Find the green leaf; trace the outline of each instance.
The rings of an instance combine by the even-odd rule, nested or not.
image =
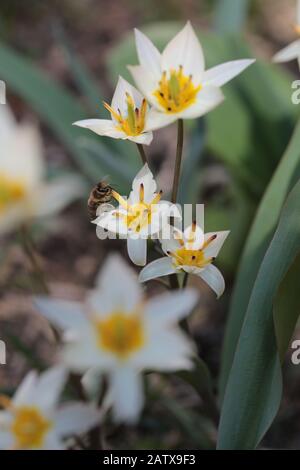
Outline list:
[[[236,33],[241,32],[245,23],[249,5],[249,0],[218,0],[218,1],[215,13],[215,27],[219,32],[224,33]]]
[[[223,396],[226,384],[243,322],[254,283],[263,258],[276,228],[281,209],[287,194],[295,182],[300,176],[300,122],[299,122],[288,147],[269,185],[261,202],[247,240],[240,263],[237,277],[231,303],[229,318],[227,322],[222,357],[220,384],[220,395]]]
[[[300,296],[296,287],[299,283],[300,275],[300,256],[298,256],[290,268],[280,287],[274,302],[274,307],[273,311],[275,330],[279,354],[281,362],[283,362],[293,334],[300,312]]]
[[[279,287],[286,274],[300,251],[300,179],[291,192],[283,208],[277,229],[262,262],[255,281],[235,354],[226,389],[220,423],[218,449],[252,449],[256,448],[275,417],[279,407],[282,390],[282,380],[279,356],[277,348],[273,317],[273,302]]]

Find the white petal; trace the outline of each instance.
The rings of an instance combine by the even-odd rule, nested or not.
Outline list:
[[[196,290],[192,289],[186,289],[182,290],[179,290],[157,296],[148,301],[145,308],[145,315],[152,326],[159,329],[174,324],[187,316],[195,306],[199,297]]]
[[[147,258],[147,240],[143,238],[137,238],[129,237],[127,240],[127,248],[129,257],[134,264],[138,266],[145,266]]]
[[[220,87],[228,82],[238,75],[255,62],[255,59],[245,59],[243,60],[238,60],[227,62],[223,64],[214,67],[206,71],[205,71],[202,84],[205,86],[211,86]]]
[[[0,450],[9,450],[13,448],[14,442],[14,438],[12,433],[8,431],[2,431],[1,428],[1,423],[0,426]]]
[[[145,132],[137,136],[128,136],[128,140],[130,140],[136,143],[144,145],[150,145],[153,139],[153,133],[151,132]]]
[[[225,289],[225,282],[223,277],[220,271],[212,264],[197,274],[211,287],[211,288],[216,293],[218,298],[222,295]]]
[[[32,396],[34,392],[37,383],[38,377],[36,372],[34,371],[30,371],[25,377],[19,386],[13,398],[14,405],[18,406],[30,403],[32,402]]]
[[[99,290],[102,297],[107,297],[116,307],[120,307],[128,313],[135,310],[136,306],[141,303],[143,296],[142,290],[137,280],[137,276],[134,270],[124,260],[119,254],[111,254],[103,265],[96,281],[96,286]],[[94,303],[93,306],[101,311],[102,302],[98,304]]]
[[[216,235],[216,239],[212,241],[204,251],[207,258],[213,257],[217,257],[222,247],[230,232],[231,231],[222,231],[218,232],[210,232],[205,234],[205,241],[209,240],[211,237]]]
[[[158,84],[160,77],[156,79],[151,74],[148,69],[140,65],[136,66],[127,66],[137,86],[142,93],[147,99],[148,102],[156,106],[157,104],[157,100],[152,93],[158,88]]]
[[[176,121],[178,118],[177,114],[169,114],[165,113],[162,111],[156,110],[155,108],[151,108],[147,115],[146,128],[153,131],[164,127]]]
[[[98,402],[98,399],[100,395],[100,392],[103,386],[104,381],[103,383],[104,374],[96,368],[89,368],[84,374],[81,379],[81,382],[84,389],[85,393],[89,399],[89,401],[93,401]],[[102,407],[101,408],[103,411]]]
[[[73,125],[84,128],[86,128],[92,131],[101,136],[106,136],[118,139],[121,138],[121,139],[126,137],[125,133],[117,129],[113,121],[112,120],[98,119],[87,119],[79,121],[73,123]]]
[[[200,84],[204,69],[204,59],[202,47],[189,21],[185,26],[167,45],[162,54],[162,70],[168,71],[172,69],[178,69],[181,65],[183,68],[183,73],[188,76],[192,75],[194,84]]]
[[[191,250],[199,250],[203,246],[204,240],[204,233],[202,229],[198,226],[195,227],[194,231],[192,225],[185,229],[184,234],[185,244],[185,248]]]
[[[64,330],[67,329],[80,329],[86,322],[85,314],[83,305],[81,303],[72,301],[58,300],[46,297],[41,296],[34,298],[34,302],[36,306],[40,313],[48,319],[53,325],[58,327]]]
[[[14,132],[17,126],[17,124],[12,111],[8,104],[4,105],[6,106],[0,106],[0,138]],[[0,152],[4,150],[0,150],[0,151]]]
[[[135,30],[135,39],[137,51],[138,56],[140,64],[147,70],[149,75],[151,75],[159,81],[161,74],[161,54],[153,44],[149,38],[136,28]]]
[[[276,62],[287,62],[295,59],[300,57],[300,40],[298,39],[280,51],[273,57],[273,61]]]
[[[52,430],[46,435],[45,441],[41,449],[36,449],[39,450],[64,450],[65,448],[64,444],[59,438],[56,432]]]
[[[38,200],[34,209],[34,215],[37,217],[50,215],[60,211],[76,199],[80,198],[85,193],[85,186],[82,179],[77,176],[66,176],[57,178],[51,182],[40,187],[38,194]]]
[[[132,191],[129,197],[130,204],[137,202],[139,202],[141,185],[143,185],[144,191],[144,202],[149,203],[152,201],[157,189],[157,185],[155,181],[152,173],[147,164],[146,163],[138,173],[134,179],[132,185]]]
[[[37,382],[33,395],[33,402],[37,404],[41,409],[50,409],[54,407],[57,403],[65,385],[67,378],[67,373],[65,369],[61,366],[53,367],[40,375]]]
[[[197,99],[196,103],[192,105],[185,110],[177,114],[177,116],[183,119],[193,119],[202,116],[206,114],[215,108],[224,101],[224,96],[220,88],[210,86],[206,86],[198,92]]]
[[[96,223],[99,226],[105,229],[109,232],[122,235],[122,236],[127,237],[128,231],[128,227],[124,220],[124,218],[117,216],[118,213],[125,214],[127,213],[120,206],[115,210],[108,212],[104,213],[99,217],[97,218]]]
[[[144,369],[162,371],[166,371],[190,369],[193,367],[191,359],[194,353],[194,346],[187,336],[180,331],[179,328],[169,327],[168,330],[155,331],[151,339],[142,351],[132,359],[134,366]]]
[[[143,406],[144,400],[143,386],[141,377],[137,372],[126,367],[116,369],[111,375],[111,390],[113,401],[113,411],[115,420],[125,422],[132,424],[136,422]]]
[[[176,229],[170,226],[171,227],[167,230],[163,230],[163,235],[165,235],[165,238],[160,238],[160,240],[162,247],[163,251],[167,254],[169,253],[167,252],[174,252],[181,248],[182,246],[179,241],[179,240],[183,240],[184,235],[182,231],[178,229]]]
[[[90,405],[77,402],[67,404],[62,406],[57,412],[55,419],[55,425],[57,433],[62,436],[73,435],[79,435],[84,433],[96,426],[100,424],[101,417],[101,413],[94,405]]]
[[[164,257],[154,261],[145,266],[140,273],[139,278],[139,282],[145,282],[159,277],[168,275],[176,272],[172,262],[172,259],[168,257]]]
[[[130,83],[120,76],[119,77],[118,82],[112,99],[111,106],[117,113],[119,109],[123,115],[127,116],[127,111],[126,93],[129,93],[133,99],[135,103],[135,107],[140,108],[143,98],[142,94],[134,87]],[[112,115],[112,120],[115,121],[114,117]]]

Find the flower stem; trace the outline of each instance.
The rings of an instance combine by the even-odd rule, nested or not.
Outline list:
[[[148,162],[144,148],[142,144],[137,144],[137,147],[143,163],[144,164],[148,163]]]
[[[178,123],[177,144],[176,156],[174,174],[172,191],[171,202],[176,205],[178,192],[180,177],[181,166],[183,147],[183,141],[184,133],[183,120],[179,118]]]
[[[182,289],[186,288],[188,280],[189,274],[190,273],[185,272],[183,281],[182,285]]]
[[[44,273],[39,264],[37,257],[37,251],[34,243],[29,232],[27,227],[24,224],[21,228],[21,238],[23,246],[24,251],[26,254],[32,266],[35,279],[38,281],[40,287],[44,294],[49,294],[49,290],[45,278]]]

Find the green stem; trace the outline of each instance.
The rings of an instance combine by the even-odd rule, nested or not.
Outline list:
[[[171,202],[176,205],[179,186],[181,167],[182,156],[183,148],[183,143],[184,133],[183,120],[179,118],[178,123],[177,145],[176,156],[174,174],[172,191]]]
[[[186,288],[188,280],[189,274],[190,273],[185,272],[183,281],[182,285],[182,289]]]
[[[143,164],[148,164],[148,162],[144,148],[142,144],[137,144],[137,147],[142,160]]]

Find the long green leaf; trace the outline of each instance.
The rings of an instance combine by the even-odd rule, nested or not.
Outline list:
[[[246,18],[248,10],[249,4],[249,0],[218,0],[215,15],[215,27],[219,32],[224,33],[237,33],[241,31],[244,25]]]
[[[279,407],[282,390],[282,384],[280,363],[274,328],[272,305],[278,289],[288,270],[300,252],[300,179],[291,192],[283,208],[277,229],[263,260],[256,279],[251,296],[235,354],[226,389],[220,423],[218,449],[252,449],[256,448],[275,417]]]
[[[232,361],[246,312],[252,289],[261,263],[275,230],[280,212],[285,199],[288,192],[293,185],[295,181],[300,175],[300,121],[295,130],[289,145],[267,189],[260,205],[245,246],[242,258],[240,264],[236,281],[230,309],[230,313],[226,328],[222,358],[222,364],[220,384],[220,391],[221,397],[223,396]]]

